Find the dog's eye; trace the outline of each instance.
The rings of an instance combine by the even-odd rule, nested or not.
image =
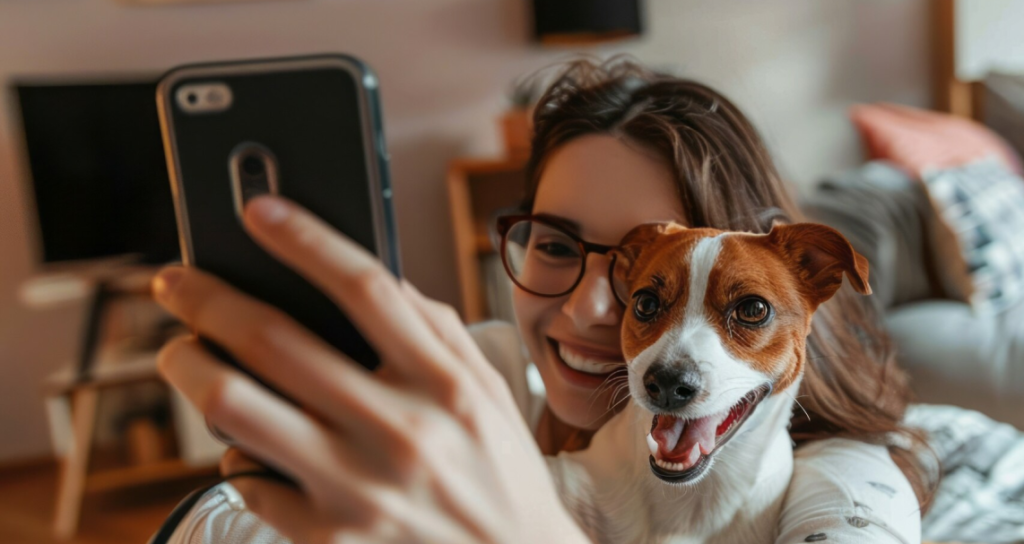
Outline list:
[[[659,310],[660,306],[660,301],[656,296],[648,291],[641,291],[635,295],[634,313],[637,318],[642,321],[647,321],[653,318]]]
[[[739,302],[733,310],[733,318],[745,325],[758,326],[766,324],[772,318],[772,310],[769,304],[763,299],[759,297],[749,297]]]

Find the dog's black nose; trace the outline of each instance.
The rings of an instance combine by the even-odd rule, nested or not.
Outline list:
[[[700,375],[694,370],[687,369],[673,365],[653,364],[644,374],[643,383],[649,397],[654,405],[661,409],[668,411],[680,409],[691,401],[701,389]]]

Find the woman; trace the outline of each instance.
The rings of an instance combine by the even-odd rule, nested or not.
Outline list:
[[[382,372],[367,374],[280,313],[195,270],[169,267],[153,283],[158,300],[171,312],[233,352],[247,367],[302,403],[304,411],[286,404],[245,376],[217,362],[192,339],[178,339],[162,350],[163,375],[249,453],[298,481],[298,489],[266,479],[240,478],[233,481],[247,508],[296,542],[586,542],[560,503],[541,455],[582,447],[618,407],[616,380],[624,366],[618,339],[622,311],[609,287],[608,256],[597,250],[580,255],[560,277],[516,277],[515,308],[520,333],[544,381],[548,401],[534,436],[520,415],[506,385],[477,348],[451,308],[426,298],[405,282],[395,282],[376,260],[293,204],[265,196],[247,206],[244,223],[256,240],[335,299],[383,356]],[[608,247],[639,223],[673,220],[690,226],[765,232],[773,219],[799,218],[753,125],[727,99],[701,84],[654,74],[626,60],[600,65],[583,60],[569,65],[537,105],[526,207],[538,219],[534,226]],[[811,352],[790,434],[800,447],[792,485],[785,504],[779,541],[908,542],[919,540],[920,505],[927,505],[931,484],[913,451],[919,439],[899,425],[909,393],[886,340],[866,306],[844,289],[818,311],[808,345]],[[251,522],[228,527],[241,540],[268,538],[267,527]],[[875,499],[853,475],[874,474],[893,495]],[[226,474],[252,470],[253,462],[233,451],[222,462]]]

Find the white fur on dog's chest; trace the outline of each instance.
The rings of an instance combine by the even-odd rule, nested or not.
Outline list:
[[[762,403],[756,427],[736,437],[705,479],[695,486],[670,486],[652,476],[648,464],[648,451],[636,437],[643,425],[649,425],[646,414],[632,403],[599,430],[586,450],[549,458],[548,462],[564,504],[596,543],[634,543],[638,544],[745,543],[773,542],[777,532],[783,497],[791,477],[793,465],[792,445],[786,428],[793,404],[787,390]]]

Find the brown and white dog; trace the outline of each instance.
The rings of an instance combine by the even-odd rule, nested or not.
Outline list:
[[[762,235],[687,228],[671,223],[643,225],[631,231],[616,251],[613,277],[617,293],[626,304],[622,328],[622,341],[632,402],[596,433],[588,449],[548,459],[565,503],[595,541],[611,543],[772,542],[777,534],[781,506],[793,469],[792,444],[787,430],[806,362],[805,344],[814,311],[841,287],[844,272],[857,292],[869,294],[867,263],[836,230],[817,224],[775,225],[770,233]]]

